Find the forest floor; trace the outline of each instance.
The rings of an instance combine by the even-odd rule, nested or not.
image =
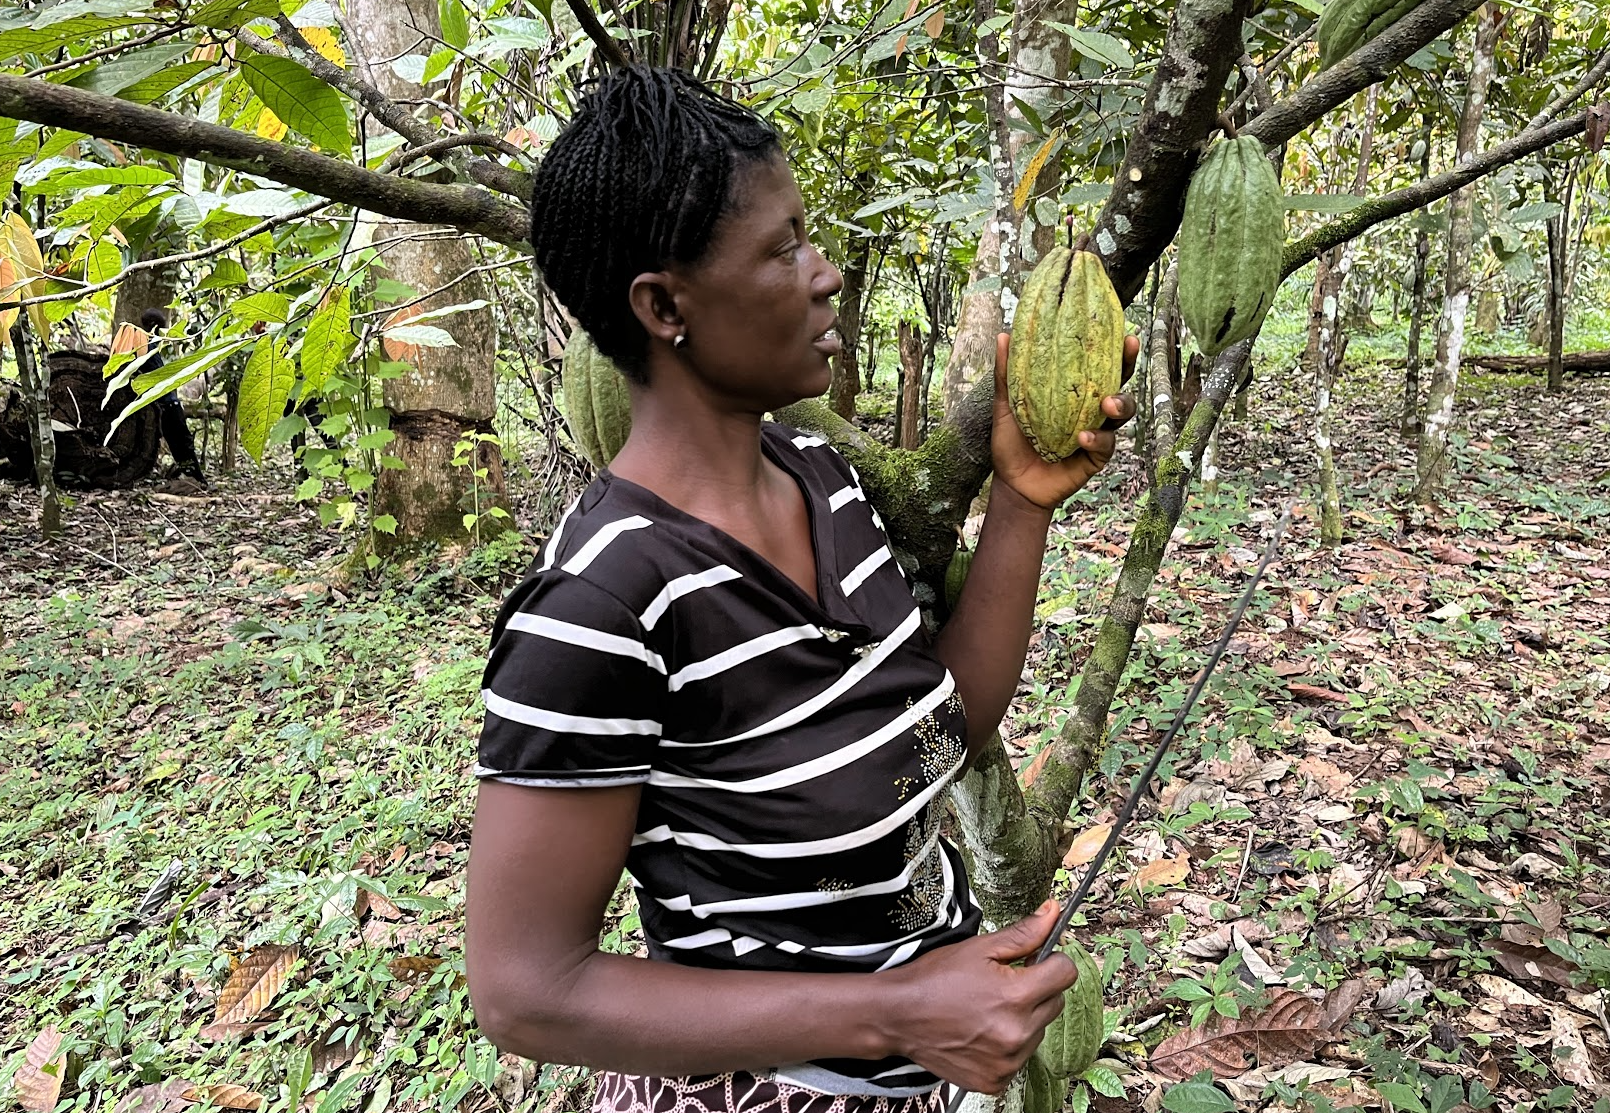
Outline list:
[[[1406,508],[1414,451],[1396,435],[1396,377],[1363,343],[1341,386],[1337,433],[1348,538],[1334,551],[1318,546],[1305,399],[1259,384],[1247,419],[1224,430],[1218,493],[1194,496],[1166,562],[1113,717],[1114,741],[1075,821],[1074,876],[1221,629],[1269,523],[1287,498],[1306,500],[1234,644],[1076,930],[1105,964],[1111,1041],[1070,1105],[1206,1113],[1283,1104],[1404,1110],[1610,1108],[1610,945],[1610,426],[1610,380],[1580,380],[1555,399],[1525,376],[1468,378],[1447,495],[1436,509]],[[32,492],[0,487],[0,889],[0,1087],[37,1106],[62,1085],[63,1108],[162,1113],[193,1103],[314,1113],[587,1108],[584,1073],[503,1058],[474,1030],[463,979],[461,923],[481,661],[498,598],[531,557],[530,538],[414,564],[369,581],[340,574],[348,539],[323,529],[277,477],[236,476],[198,500],[137,491],[79,495],[63,542],[36,543]],[[1129,457],[1073,502],[1055,531],[1025,683],[1002,731],[1024,768],[1056,730],[1122,555],[1140,474]],[[637,924],[622,892],[603,945],[631,953]]]

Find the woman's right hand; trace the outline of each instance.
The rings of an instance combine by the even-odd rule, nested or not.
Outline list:
[[[938,949],[887,973],[896,992],[892,1013],[897,1030],[893,1033],[897,1052],[945,1079],[970,1091],[992,1094],[1002,1092],[1042,1040],[1045,1028],[1063,1009],[1063,992],[1077,980],[1076,966],[1063,954],[1054,954],[1043,963],[1017,968],[1009,964],[1034,954],[1054,927],[1058,913],[1057,903],[1049,900],[1032,915],[997,932]]]

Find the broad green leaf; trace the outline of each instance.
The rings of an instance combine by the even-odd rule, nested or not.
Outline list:
[[[307,390],[321,391],[331,374],[344,363],[351,350],[354,340],[350,330],[350,290],[344,286],[336,286],[327,303],[315,313],[309,324],[300,352],[301,373]]]
[[[450,46],[462,50],[467,46],[469,39],[469,27],[468,14],[461,0],[440,0],[439,9],[443,40]]]
[[[237,261],[226,257],[219,260],[207,277],[196,286],[198,290],[221,289],[247,284],[248,276],[243,265]]]
[[[426,61],[421,77],[421,83],[428,83],[440,77],[459,56],[459,52],[451,48],[444,47],[433,52]],[[370,151],[375,150],[375,145],[372,141],[369,146]]]
[[[135,376],[132,385],[137,395],[136,399],[124,408],[109,430],[109,436],[129,417],[173,390],[198,377],[249,344],[252,337],[230,339],[202,349],[154,371]],[[123,384],[114,379],[107,387],[108,396]]]
[[[486,21],[485,28],[491,33],[488,37],[476,40],[467,46],[466,52],[479,57],[501,55],[513,50],[541,50],[547,48],[553,36],[546,21],[525,17],[509,16]]]
[[[231,213],[258,218],[280,216],[302,207],[308,203],[308,199],[285,190],[271,189],[258,189],[247,192],[232,194],[225,199],[221,208]]]
[[[0,57],[12,57],[29,54],[43,55],[86,42],[113,30],[144,22],[139,19],[123,18],[82,17],[72,19],[43,28],[20,28],[0,33]]]
[[[1301,194],[1285,196],[1285,209],[1334,214],[1345,213],[1365,203],[1366,198],[1355,194]]]
[[[997,33],[1011,24],[1013,17],[1009,15],[999,15],[986,20],[977,27],[976,34],[979,39]]]
[[[1237,1106],[1219,1087],[1207,1081],[1185,1081],[1172,1086],[1163,1094],[1162,1106],[1173,1113],[1233,1113]]]
[[[270,428],[281,418],[294,378],[294,368],[283,341],[273,336],[264,336],[258,340],[244,371],[239,390],[239,413],[238,420],[242,447],[254,461],[261,462]]]
[[[230,313],[238,319],[251,324],[260,321],[283,324],[289,321],[289,302],[286,296],[277,292],[269,291],[252,294],[235,301],[230,307]]]
[[[287,1072],[286,1084],[288,1092],[287,1108],[294,1110],[298,1108],[312,1078],[313,1072],[312,1048],[306,1048],[299,1056],[293,1052],[291,1065]],[[315,491],[310,495],[303,495],[302,490],[310,483],[319,483],[319,480],[309,479],[298,490],[297,499],[313,497],[319,492]]]
[[[218,69],[214,63],[203,60],[185,62],[169,67],[122,90],[117,96],[122,99],[141,104],[149,104],[179,90],[188,83]]]
[[[68,86],[105,95],[117,95],[130,87],[163,71],[191,53],[194,46],[185,42],[168,42],[158,44],[96,65],[64,82]]]
[[[348,157],[351,148],[350,125],[345,99],[338,92],[315,77],[306,68],[291,60],[255,54],[241,63],[241,73],[252,90],[272,112],[290,127],[326,151]]]
[[[337,18],[329,3],[324,0],[311,0],[297,9],[291,17],[293,25],[302,29],[314,27],[328,28],[337,24]]]
[[[907,204],[926,195],[926,191],[919,187],[913,187],[891,197],[882,198],[867,205],[856,211],[850,219],[858,221],[870,216]]]
[[[1124,1094],[1123,1084],[1116,1073],[1107,1067],[1093,1065],[1084,1072],[1083,1078],[1092,1089],[1103,1096],[1111,1098],[1121,1098]]]
[[[80,18],[126,15],[132,5],[126,0],[66,0],[59,3],[39,8],[32,22],[34,29],[45,28]]]
[[[403,324],[388,329],[382,334],[385,338],[399,343],[428,348],[456,347],[456,342],[446,330],[430,325]]]
[[[85,257],[85,278],[89,284],[99,284],[114,278],[120,273],[123,267],[122,251],[112,240],[103,238],[95,242]]]
[[[1083,30],[1055,21],[1045,21],[1047,25],[1063,32],[1075,50],[1086,57],[1108,66],[1120,69],[1133,69],[1134,59],[1124,42],[1114,36],[1101,32]]]
[[[227,30],[233,30],[256,19],[271,18],[281,13],[278,0],[209,0],[188,14],[188,22],[198,26]]]
[[[1544,222],[1559,214],[1563,209],[1559,203],[1550,201],[1541,201],[1525,204],[1510,210],[1505,214],[1511,224],[1522,225]]]
[[[397,528],[397,521],[393,515],[385,514],[375,518],[372,523],[373,528],[389,535],[394,535]]]
[[[1378,1093],[1403,1113],[1428,1113],[1417,1088],[1403,1083],[1380,1082],[1373,1084]]]
[[[28,157],[28,153],[24,150],[26,143],[16,140],[17,120],[0,117],[0,197],[9,197],[18,170]]]
[[[156,166],[130,165],[129,166],[71,170],[61,173],[53,173],[35,187],[33,191],[47,195],[104,185],[133,186],[151,186],[173,181],[174,175]]]
[[[33,157],[42,161],[59,155],[76,143],[87,138],[85,133],[62,129],[55,129],[41,142]]]

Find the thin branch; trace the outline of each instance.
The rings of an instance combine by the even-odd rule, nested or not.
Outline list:
[[[132,274],[148,270],[200,260],[219,254],[238,244],[275,227],[307,217],[336,202],[322,200],[280,215],[268,218],[222,241],[196,250],[140,261],[130,265],[111,278],[96,284],[79,287],[73,290],[41,295],[16,302],[0,305],[0,309],[67,300],[75,300],[119,286]]]
[[[23,76],[27,78],[38,78],[48,74],[72,68],[97,59],[157,42],[188,29],[188,24],[181,24],[176,26],[168,27],[139,38],[124,41],[27,72]]]
[[[1285,250],[1282,277],[1288,276],[1321,254],[1355,237],[1367,229],[1394,217],[1420,209],[1470,183],[1534,152],[1574,136],[1585,129],[1587,115],[1587,110],[1537,129],[1529,129],[1491,148],[1452,170],[1374,199],[1323,225],[1301,239],[1288,244]]]
[[[1602,80],[1610,69],[1610,49],[1603,51],[1595,62],[1579,81],[1529,122],[1528,129],[1540,128],[1550,122],[1573,103]]]
[[[1478,8],[1484,0],[1427,0],[1370,42],[1298,89],[1295,93],[1252,120],[1242,130],[1243,135],[1254,135],[1270,149],[1288,140],[1358,92],[1386,77],[1392,70]]]
[[[511,143],[489,133],[468,133],[441,137],[416,146],[399,148],[390,153],[378,168],[382,172],[393,171],[420,159],[434,156],[439,152],[452,148],[469,146],[490,148],[515,158],[526,159],[530,157]],[[529,197],[529,186],[525,195]]]
[[[1313,37],[1317,28],[1317,19],[1266,62],[1257,67],[1262,85],[1262,95],[1268,96],[1266,73],[1275,71],[1290,55],[1298,47]],[[1236,98],[1227,110],[1232,115],[1244,105],[1255,89],[1255,83],[1249,81],[1248,85]],[[1254,104],[1260,111],[1268,108],[1267,103],[1262,106]],[[1245,56],[1241,64],[1245,70]],[[1272,104],[1272,96],[1268,100]]]
[[[631,61],[622,48],[608,33],[588,4],[586,0],[566,0],[569,6],[583,29],[610,63],[617,68],[629,66]]]
[[[504,202],[482,188],[461,184],[437,184],[377,173],[340,159],[93,92],[0,73],[0,114],[203,161],[265,178],[335,201],[406,221],[447,225],[517,247],[528,243],[530,215],[526,208]]]
[[[423,302],[450,289],[474,274],[493,271],[525,263],[523,256],[476,265],[462,272],[450,280],[407,301],[352,315],[352,320],[357,321],[383,315],[393,315],[402,310]]]

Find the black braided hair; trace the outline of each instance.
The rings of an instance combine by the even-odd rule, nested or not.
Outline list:
[[[147,332],[152,332],[164,329],[168,326],[168,316],[164,310],[155,307],[146,309],[141,313],[140,324],[142,329]]]
[[[673,263],[693,263],[706,253],[717,221],[732,206],[734,169],[770,158],[781,149],[776,133],[753,112],[726,98],[683,71],[632,65],[609,73],[596,81],[566,128],[557,136],[533,178],[532,241],[537,262],[549,287],[596,343],[632,380],[645,383],[648,335],[631,310],[627,294],[635,276]]]

